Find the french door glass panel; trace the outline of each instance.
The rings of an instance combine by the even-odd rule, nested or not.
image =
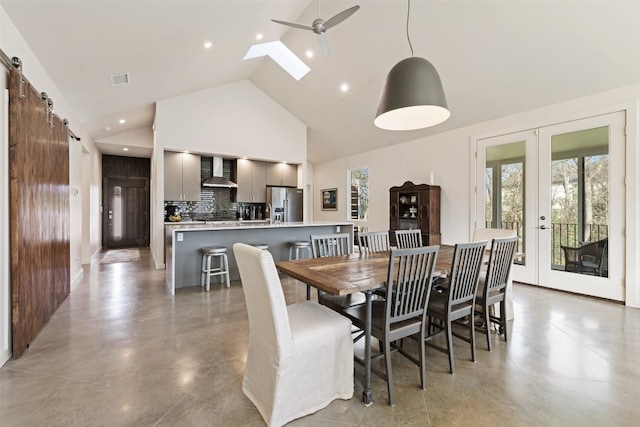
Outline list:
[[[518,253],[524,254],[512,270],[514,280],[617,300],[624,300],[623,272],[624,268],[624,113],[621,112],[540,128],[537,136],[534,130],[505,135],[478,141],[478,155],[477,182],[484,186],[484,193],[477,192],[476,227],[515,228],[519,239]]]

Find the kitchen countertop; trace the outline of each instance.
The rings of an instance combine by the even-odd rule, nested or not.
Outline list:
[[[164,223],[171,226],[174,231],[203,231],[221,229],[243,229],[248,227],[257,228],[283,228],[298,227],[321,226],[329,226],[334,225],[338,226],[345,225],[347,221],[324,221],[302,222],[291,222],[271,224],[268,220],[237,220],[235,221],[218,221],[196,222],[190,222]]]

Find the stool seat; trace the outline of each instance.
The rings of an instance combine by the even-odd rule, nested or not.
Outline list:
[[[230,287],[228,260],[227,253],[228,249],[224,246],[209,246],[198,249],[202,257],[201,262],[201,286],[206,286],[206,292],[210,291],[211,276],[220,276],[221,280],[226,280],[226,288]],[[212,260],[214,259],[218,260],[218,266],[216,267],[212,265]]]
[[[267,250],[269,249],[269,245],[267,244],[251,244],[251,246],[255,247],[262,250]]]
[[[204,254],[220,254],[225,253],[227,252],[227,248],[223,246],[209,246],[211,247],[206,247],[200,248],[200,252]]]

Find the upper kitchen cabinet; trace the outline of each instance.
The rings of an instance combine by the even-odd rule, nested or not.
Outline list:
[[[266,178],[266,185],[271,186],[276,186],[297,187],[297,165],[285,163],[267,163]]]
[[[172,152],[164,151],[164,197],[165,201],[199,201],[201,192],[201,173],[200,156],[188,153]]]
[[[237,159],[236,168],[237,198],[237,202],[243,202],[266,203],[266,163],[261,161],[256,161],[245,159]]]

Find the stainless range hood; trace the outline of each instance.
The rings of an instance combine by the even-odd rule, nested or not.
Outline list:
[[[223,176],[223,158],[219,157],[212,157],[212,172],[213,176],[205,180],[202,184],[203,187],[233,188],[237,188],[237,184]]]

